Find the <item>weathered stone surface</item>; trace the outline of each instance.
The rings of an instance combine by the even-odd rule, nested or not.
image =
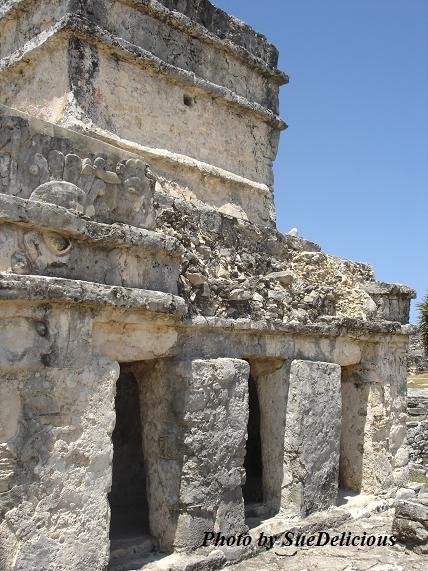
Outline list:
[[[400,284],[388,284],[381,282],[375,282],[373,283],[365,284],[364,288],[376,304],[376,316],[380,319],[384,319],[392,321],[397,321],[404,324],[409,322],[410,301],[416,297],[415,291],[408,287]]]
[[[50,207],[15,197],[4,197],[0,210],[0,221],[4,221],[0,229],[0,236],[3,246],[0,256],[0,271],[8,273],[23,274],[37,274],[75,279],[131,287],[161,290],[177,294],[177,279],[179,274],[180,246],[173,238],[153,232],[122,224],[108,225],[80,219],[61,207]],[[97,260],[96,266],[90,263],[91,258]]]
[[[353,510],[334,508],[339,484],[361,492],[395,494],[396,488],[408,487],[405,383],[408,304],[413,293],[408,287],[376,283],[371,267],[325,254],[315,243],[275,230],[271,167],[283,122],[278,116],[278,87],[288,78],[276,69],[277,51],[263,37],[204,0],[103,0],[99,2],[10,0],[0,5],[0,101],[16,108],[0,107],[0,569],[7,571],[104,571],[109,562],[109,535],[113,550],[109,568],[115,571],[141,568],[144,552],[154,547],[185,552],[160,559],[159,568],[216,568],[254,553],[256,549],[188,553],[200,546],[205,530],[235,535],[253,524],[249,514],[267,518],[264,529],[276,533],[296,524],[304,532],[371,511],[359,495]],[[121,401],[121,384],[114,399],[120,364],[120,379],[133,377],[133,396]],[[112,431],[116,416],[116,435],[133,418],[131,433],[121,449]],[[257,501],[246,494],[245,480],[258,482]],[[121,492],[124,473],[129,475],[123,498]],[[133,506],[131,483],[139,488]],[[256,449],[256,467],[248,460]],[[305,514],[328,508],[328,514]],[[287,509],[294,519],[284,519]]]
[[[248,395],[247,382],[250,366],[244,361],[229,359],[187,361],[166,360],[137,367],[134,372],[140,381],[142,405],[146,412],[143,416],[143,441],[148,470],[148,497],[150,509],[150,524],[153,535],[161,549],[168,550],[201,546],[204,532],[215,529],[229,534],[242,532],[244,525],[244,516],[241,486],[244,479],[243,461],[245,453],[246,428],[248,416]],[[178,503],[181,507],[179,513],[176,508]]]
[[[21,406],[14,409],[19,415],[12,435],[10,428],[4,437],[20,471],[15,469],[7,490],[2,491],[0,503],[0,560],[3,569],[26,571],[36,566],[40,569],[101,569],[108,563],[108,528],[109,516],[107,494],[110,484],[110,466],[112,449],[110,437],[114,424],[114,411],[111,407],[119,367],[104,358],[94,358],[91,364],[83,369],[46,369],[34,375],[22,374],[14,384],[2,375],[0,382],[3,394],[5,389],[19,391]],[[0,466],[3,460],[4,450],[0,448]],[[12,404],[18,397],[7,400]]]
[[[297,511],[304,515],[322,509],[336,502],[338,489],[341,412],[340,377],[340,367],[336,364],[295,360],[291,363],[284,442],[285,456],[284,479],[285,489],[284,508]]]
[[[230,569],[234,571],[299,571],[316,569],[332,571],[341,571],[351,568],[356,571],[365,571],[369,568],[374,571],[419,571],[426,566],[426,555],[420,554],[406,550],[400,545],[393,546],[389,540],[393,533],[391,529],[393,517],[393,509],[382,513],[373,513],[363,518],[334,525],[325,525],[322,529],[328,531],[331,537],[340,536],[351,532],[353,537],[361,535],[361,530],[365,530],[369,535],[380,536],[385,542],[385,546],[361,547],[360,545],[336,546],[327,545],[321,548],[317,546],[298,548],[295,554],[291,557],[284,557],[282,549],[276,548],[267,551],[265,550],[255,558],[232,565]]]
[[[423,373],[428,371],[428,353],[423,345],[422,338],[419,332],[410,336],[409,343],[409,351],[408,362],[409,372],[412,374],[418,374]]]
[[[31,19],[22,8],[27,0],[7,6],[1,13],[5,40],[0,62],[1,102],[14,108],[27,109],[31,106],[33,113],[48,120],[92,133],[99,137],[141,150],[179,183],[184,168],[189,186],[186,197],[195,196],[203,202],[213,203],[220,189],[223,209],[238,215],[273,224],[272,185],[272,163],[276,154],[279,131],[286,126],[277,116],[279,85],[288,79],[277,70],[270,56],[262,55],[275,50],[265,40],[238,21],[214,9],[215,25],[204,17],[207,28],[184,15],[153,2],[126,2],[111,0],[91,4],[50,2],[50,7],[33,5]],[[130,122],[121,114],[125,98],[127,102],[128,113],[137,119]],[[199,14],[200,5],[191,1],[185,12]],[[195,131],[208,134],[201,146],[193,135]],[[229,136],[225,141],[220,125],[226,123],[230,125]],[[30,103],[29,85],[33,85],[36,95]],[[46,80],[41,84],[37,78],[44,71]],[[175,130],[165,127],[171,122],[177,123]],[[32,64],[21,68],[24,59]],[[50,72],[55,68],[55,81]],[[52,103],[52,90],[56,96]]]
[[[423,488],[418,493],[414,493],[412,497],[404,499],[401,498],[396,501],[395,510],[395,515],[393,523],[393,531],[399,541],[418,553],[428,554],[428,503],[426,500],[426,493]]]
[[[397,517],[406,518],[419,521],[423,523],[428,521],[428,508],[424,505],[416,501],[412,502],[412,501],[401,500],[396,503],[396,513],[395,511]]]

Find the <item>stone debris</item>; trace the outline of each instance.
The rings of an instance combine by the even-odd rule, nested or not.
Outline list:
[[[396,501],[395,514],[392,529],[399,541],[417,553],[428,554],[428,490],[427,486],[420,486],[420,489],[407,497],[401,497]]]

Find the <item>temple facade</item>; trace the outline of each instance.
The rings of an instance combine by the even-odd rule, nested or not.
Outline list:
[[[284,121],[278,116],[278,91],[288,77],[277,69],[277,51],[262,35],[203,0],[6,0],[0,4],[0,565],[1,571],[90,571],[161,568],[175,554],[182,562],[199,555],[206,531],[230,535],[251,532],[261,524],[277,529],[339,507],[346,495],[389,497],[407,480],[406,405],[406,360],[409,307],[414,291],[402,285],[377,282],[369,265],[328,256],[317,244],[296,236],[280,234],[275,225],[272,166]],[[208,547],[203,551],[212,568],[221,568],[225,556]]]

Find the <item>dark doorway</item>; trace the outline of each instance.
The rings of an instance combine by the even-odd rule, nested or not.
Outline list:
[[[369,384],[361,381],[360,374],[360,364],[342,367],[341,395],[342,405],[341,434],[340,451],[339,483],[340,493],[339,503],[344,503],[343,499],[349,496],[360,494],[363,476],[364,454],[368,401],[370,390]]]
[[[123,370],[117,382],[117,389],[115,402],[116,418],[116,424],[112,436],[113,445],[112,486],[109,496],[111,515],[110,536],[113,540],[141,536],[149,533],[148,516],[148,509],[142,440],[141,422],[140,399],[138,383],[131,372]]]
[[[262,457],[260,427],[260,409],[256,382],[251,375],[249,378],[249,412],[248,425],[247,429],[248,433],[244,466],[246,473],[246,482],[243,488],[243,495],[245,504],[257,504],[263,502],[262,475]]]

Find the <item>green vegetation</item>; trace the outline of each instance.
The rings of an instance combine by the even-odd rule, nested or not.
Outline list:
[[[422,474],[414,473],[410,475],[410,481],[414,482],[428,485],[428,477]]]
[[[424,345],[426,350],[428,351],[428,292],[423,299],[422,303],[418,304],[418,308],[420,312],[420,318],[419,325],[422,337],[422,341]]]
[[[410,375],[408,378],[408,386],[413,389],[423,389],[427,388],[428,390],[428,373],[423,373],[415,375]]]

